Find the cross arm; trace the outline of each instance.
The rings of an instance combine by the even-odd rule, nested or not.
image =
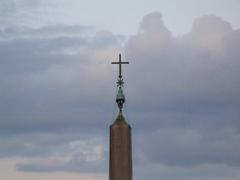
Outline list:
[[[111,64],[129,64],[129,62],[111,62]]]

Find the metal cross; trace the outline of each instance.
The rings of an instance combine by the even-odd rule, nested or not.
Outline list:
[[[122,66],[120,65],[125,64],[129,64],[129,62],[122,62],[121,59],[121,54],[119,54],[119,61],[117,62],[113,62],[110,64],[119,64],[119,79],[122,79]]]

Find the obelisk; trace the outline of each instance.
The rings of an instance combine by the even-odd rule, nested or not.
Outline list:
[[[122,70],[121,65],[124,64],[128,64],[128,62],[122,62],[121,59],[121,54],[119,54],[119,61],[117,62],[112,62],[112,64],[119,64],[119,77],[117,82],[117,86],[118,90],[116,98],[116,102],[118,106],[119,110],[118,116],[114,122],[110,127],[110,149],[109,170],[109,180],[132,180],[132,158],[131,137],[131,127],[126,121],[123,115],[123,105],[125,101],[125,97],[123,91],[123,85],[124,83],[122,77]]]

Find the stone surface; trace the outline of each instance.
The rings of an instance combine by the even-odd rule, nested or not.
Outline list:
[[[109,174],[109,180],[132,180],[132,158],[131,137],[131,129],[130,125],[126,122],[124,117],[121,112],[120,112],[117,118],[114,123],[110,126],[110,145]]]

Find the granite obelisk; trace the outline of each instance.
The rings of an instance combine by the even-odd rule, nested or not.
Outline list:
[[[125,101],[125,97],[123,91],[123,84],[124,84],[122,76],[122,69],[121,65],[124,64],[130,64],[127,62],[122,62],[121,59],[121,54],[119,54],[119,61],[117,62],[112,62],[112,64],[119,64],[119,77],[117,82],[117,86],[118,90],[116,98],[116,102],[118,106],[119,110],[118,116],[114,122],[110,127],[110,148],[109,169],[109,180],[132,180],[132,157],[131,136],[131,127],[126,121],[123,115],[123,105]]]

